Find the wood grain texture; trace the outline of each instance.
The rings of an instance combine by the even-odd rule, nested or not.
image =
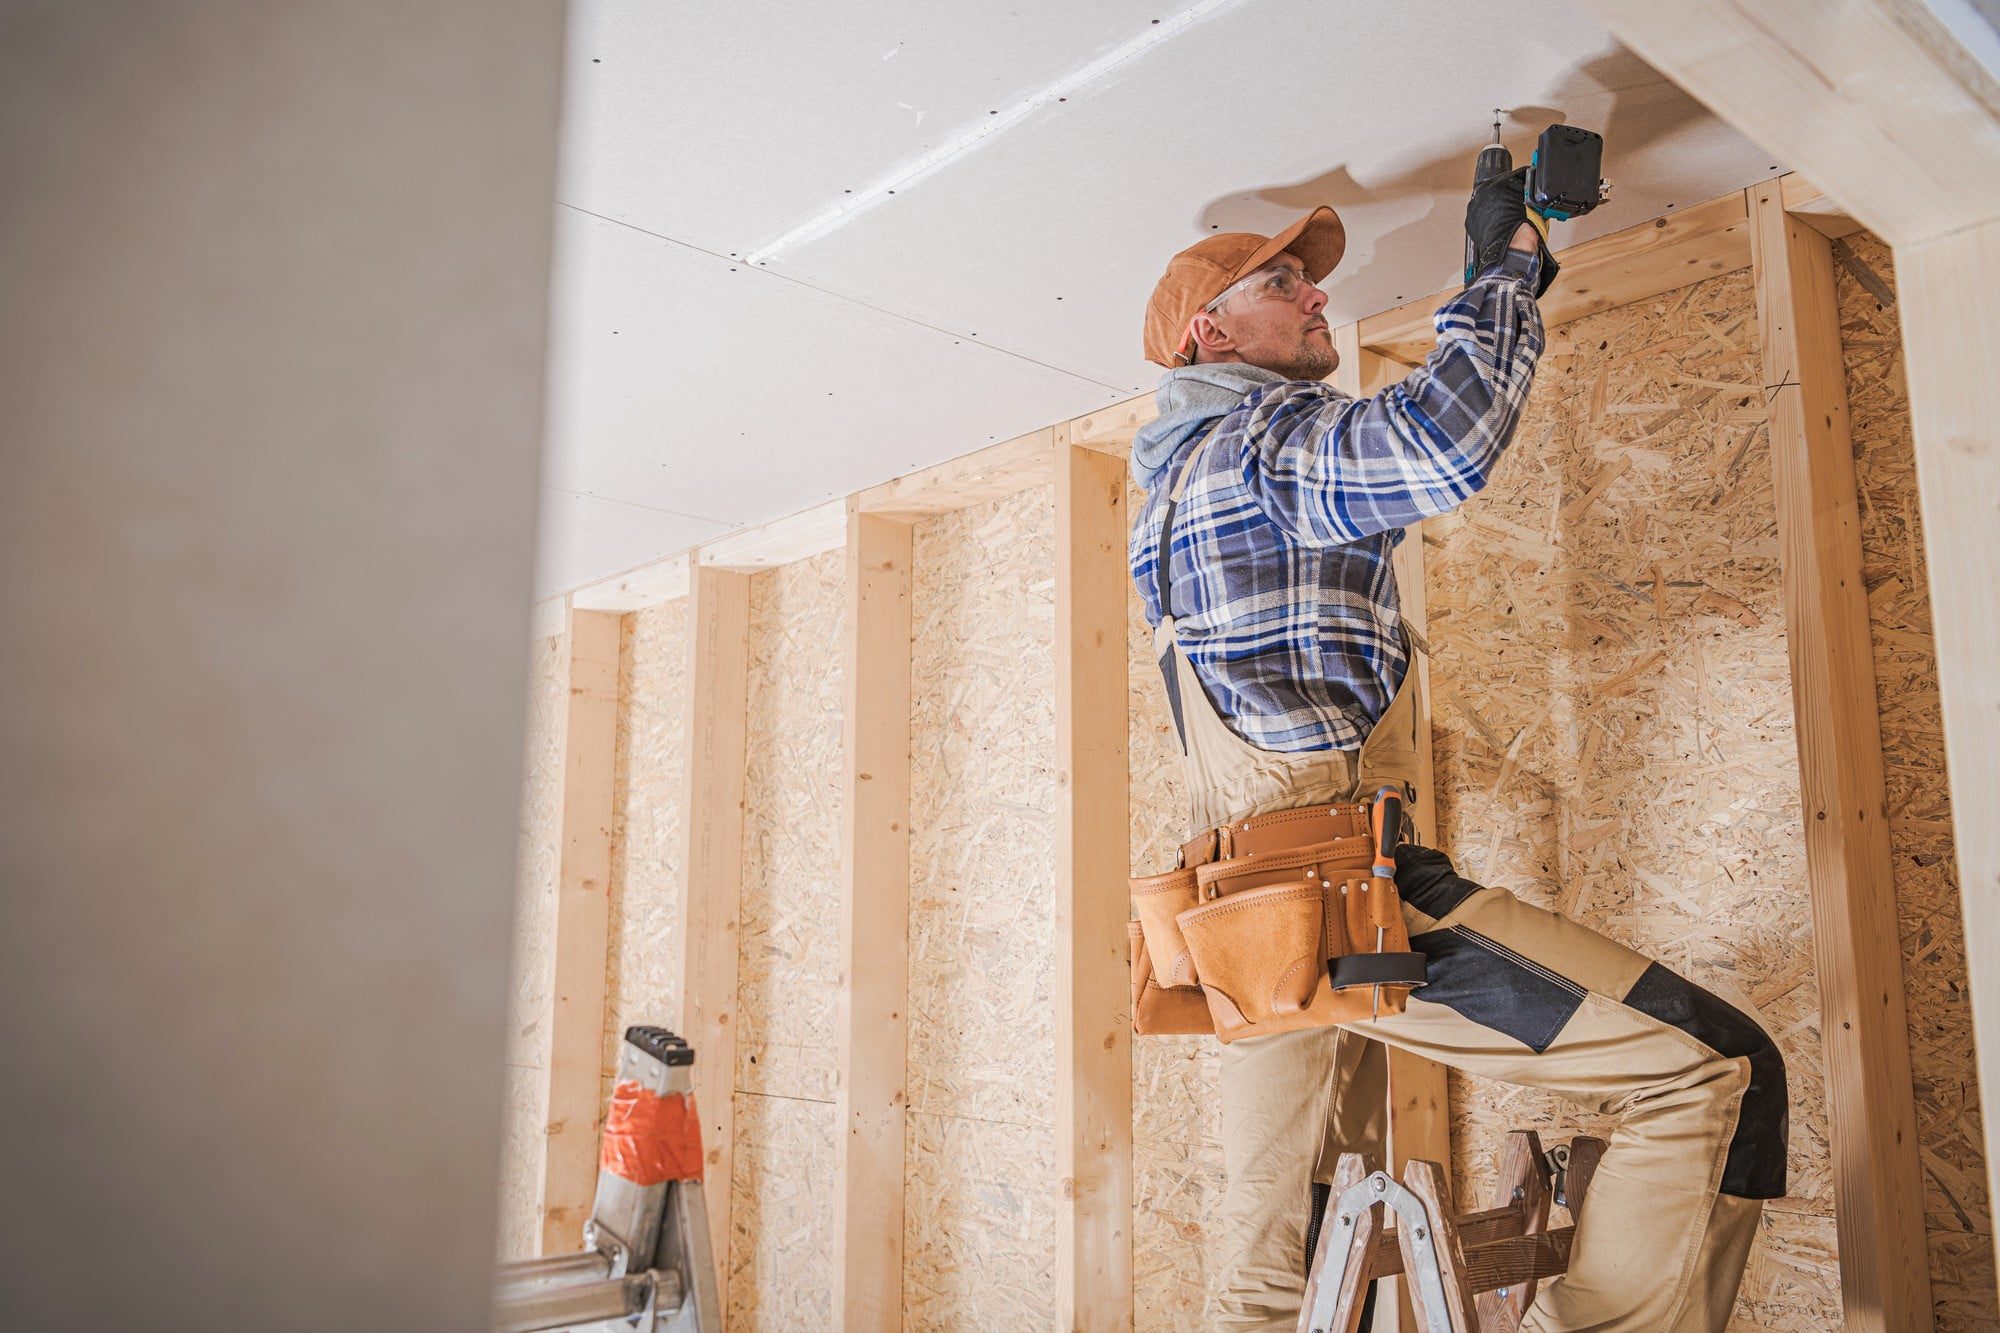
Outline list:
[[[907,522],[937,517],[1052,483],[1055,428],[1043,428],[870,488],[860,493],[856,500],[861,511]]]
[[[840,980],[834,1012],[838,1069],[833,1217],[833,1311],[843,1327],[892,1330],[901,1326],[904,1272],[904,1208],[911,736],[911,534],[908,524],[866,513],[851,503],[844,559],[846,608],[843,633],[843,821],[841,841]]]
[[[684,597],[621,616],[620,707],[617,733],[614,832],[606,1002],[601,1057],[601,1096],[609,1096],[625,1028],[638,1023],[675,1027],[682,1021],[683,899],[688,851],[684,819],[690,606]]]
[[[1694,0],[1666,6],[1651,0],[1584,0],[1581,8],[1601,21],[1614,35],[1738,130],[1829,191],[1866,225],[1898,246],[1942,236],[2000,214],[2000,92],[1993,77],[1947,32],[1923,4],[1905,0]]]
[[[1927,1326],[1931,1318],[1915,1120],[1865,585],[1832,256],[1826,236],[1785,214],[1776,181],[1750,189],[1754,267],[1795,716],[1804,840],[1819,978],[1845,1317],[1848,1327],[1899,1329]]]
[[[831,1325],[833,1187],[836,1129],[837,1046],[832,998],[839,986],[840,833],[843,820],[842,743],[844,557],[830,551],[753,576],[750,587],[742,888],[740,900],[735,1144],[729,1298],[731,1327],[739,1331]]]
[[[1926,1219],[1932,1299],[1939,1329],[2000,1328],[1978,1073],[1966,1054],[1976,1047],[1949,785],[1939,780],[1946,767],[1928,574],[1896,300],[1894,259],[1886,245],[1866,234],[1850,237],[1850,254],[1835,273],[1861,518],[1862,574],[1868,590],[1876,701],[1879,713],[1916,1103],[1917,1139],[1926,1181]]]
[[[905,1323],[912,1328],[1045,1326],[1057,1318],[1056,1257],[1060,1190],[1057,1159],[1057,835],[1061,802],[1055,712],[1055,509],[1052,488],[1041,488],[916,524],[913,543],[912,728],[908,1072],[910,1118],[905,1196]]]
[[[547,1149],[544,1160],[541,1253],[558,1254],[579,1248],[596,1180],[600,1097],[599,1060],[605,999],[613,829],[616,733],[619,697],[620,624],[616,613],[572,610],[569,621],[560,862],[555,912],[549,1039],[549,1089],[546,1108]]]
[[[1125,886],[1128,835],[1125,612],[1126,464],[1116,456],[1059,442],[1056,457],[1055,608],[1056,746],[1060,767],[1056,860],[1057,1043],[1056,1156],[1061,1180],[1057,1244],[1057,1324],[1075,1330],[1126,1330],[1132,1326],[1132,1039],[1126,952],[1128,908]]]
[[[729,1238],[733,1177],[738,961],[747,656],[748,575],[697,564],[690,573],[687,683],[684,701],[685,764],[682,806],[687,847],[685,888],[682,897],[682,1035],[695,1047],[694,1084],[705,1158],[704,1190],[712,1236]],[[719,1291],[728,1291],[729,1246],[726,1242],[713,1245]]]
[[[2000,319],[1986,299],[2000,280],[2000,221],[1991,221],[1939,240],[1897,247],[1898,286],[1935,633],[1935,644],[1970,974],[1979,1076],[1987,1087],[2000,1077],[2000,819],[2000,669],[2000,617],[1994,614],[1995,589],[2000,587],[2000,379],[1992,371],[2000,341]],[[2000,1121],[1988,1115],[1984,1131],[1989,1190],[2000,1151]]]

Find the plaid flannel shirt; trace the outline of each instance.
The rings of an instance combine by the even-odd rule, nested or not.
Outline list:
[[[1399,595],[1389,559],[1406,526],[1456,507],[1483,487],[1515,430],[1543,344],[1542,322],[1533,294],[1542,260],[1512,252],[1436,314],[1437,347],[1420,369],[1372,398],[1356,399],[1320,381],[1288,381],[1254,389],[1211,430],[1194,435],[1153,480],[1131,534],[1129,562],[1150,623],[1159,624],[1156,563],[1164,503],[1194,449],[1202,450],[1174,516],[1169,589],[1178,642],[1223,720],[1244,740],[1262,749],[1290,752],[1359,746],[1390,703],[1407,667]]]

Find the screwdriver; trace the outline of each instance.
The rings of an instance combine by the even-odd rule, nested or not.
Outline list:
[[[1393,882],[1395,869],[1395,848],[1400,837],[1403,797],[1398,787],[1385,785],[1377,791],[1371,813],[1371,828],[1375,859],[1371,871],[1375,878]],[[1372,989],[1372,1017],[1379,1018],[1381,985],[1377,983]],[[1384,950],[1386,925],[1377,923],[1375,950],[1378,955]],[[1370,909],[1377,912],[1383,910],[1378,901]]]

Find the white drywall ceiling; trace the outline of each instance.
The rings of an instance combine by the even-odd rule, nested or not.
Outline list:
[[[1604,132],[1612,202],[1557,234],[1558,243],[1584,239],[1747,185],[1781,168],[1559,0],[1516,0],[1504,6],[1453,0],[1024,1],[980,6],[884,0],[709,6],[642,0],[572,0],[539,593],[553,593],[1151,388],[1159,373],[1138,354],[1142,306],[1168,255],[1214,230],[1272,231],[1319,202],[1337,206],[1349,229],[1349,255],[1329,284],[1329,318],[1348,321],[1447,285],[1458,266],[1466,184],[1496,106],[1511,108],[1504,136],[1522,162],[1542,126],[1558,118]]]

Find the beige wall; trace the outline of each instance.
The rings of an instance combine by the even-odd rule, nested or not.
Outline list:
[[[11,1200],[0,1236],[0,1324],[26,1329],[98,1328],[140,1312],[150,1328],[483,1327],[494,1239],[507,955],[523,713],[562,13],[560,4],[317,5],[43,3],[9,4],[0,51],[0,694],[0,1170]]]

